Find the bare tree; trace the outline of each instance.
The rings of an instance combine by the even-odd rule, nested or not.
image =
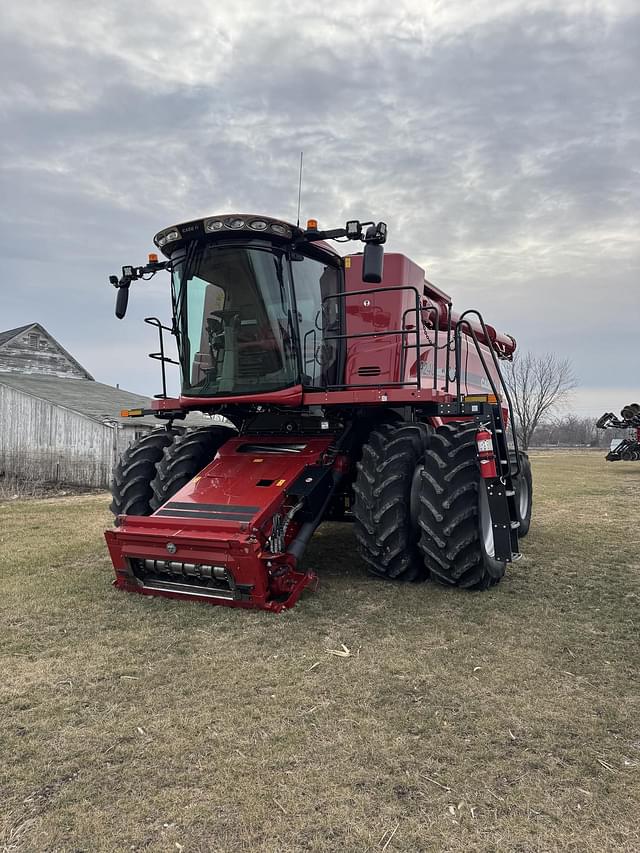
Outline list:
[[[503,372],[511,394],[516,422],[516,430],[519,442],[524,449],[528,448],[534,431],[543,417],[565,402],[570,392],[578,385],[571,362],[552,353],[547,353],[540,356],[528,352],[516,356]]]

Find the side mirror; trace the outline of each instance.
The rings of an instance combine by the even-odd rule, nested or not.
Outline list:
[[[115,314],[118,319],[123,319],[126,313],[128,304],[129,294],[129,285],[118,287],[117,292]]]
[[[378,283],[382,282],[383,272],[384,249],[382,243],[366,242],[364,250],[362,280],[367,283]]]

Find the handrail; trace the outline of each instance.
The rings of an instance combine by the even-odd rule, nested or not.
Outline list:
[[[452,320],[452,302],[447,302],[447,346],[446,369],[446,383],[445,390],[448,394],[450,382],[450,356],[451,348],[450,346],[451,342]]]
[[[165,363],[170,363],[179,365],[179,362],[165,355],[163,335],[164,330],[174,333],[174,328],[162,324],[158,318],[154,317],[144,318],[144,322],[158,329],[160,351],[156,353],[149,353],[149,357],[161,362],[162,389],[162,394],[156,394],[153,398],[160,399],[167,399],[166,374]]]
[[[303,350],[302,354],[303,358],[303,364],[306,373],[307,364],[313,364],[313,375],[312,380],[315,385],[316,373],[315,367],[317,363],[315,355],[317,348],[317,341],[316,328],[311,328],[305,334],[303,340]],[[306,357],[307,347],[307,338],[311,335],[313,335],[313,357],[309,358]]]
[[[440,348],[438,344],[439,326],[439,309],[434,305],[420,306],[420,317],[416,319],[416,324],[420,321],[423,325],[423,330],[427,338],[427,347],[432,346],[434,350],[433,369],[434,373],[433,386],[434,391],[437,391],[438,352]],[[428,339],[428,333],[421,314],[426,311],[435,311],[435,323],[434,328],[435,336],[435,340],[432,344]],[[407,309],[403,315],[403,323],[406,314],[416,309]],[[421,369],[422,365],[419,365],[418,369]],[[446,345],[448,348],[448,341]]]
[[[417,369],[416,374],[416,381],[389,382],[385,383],[385,387],[411,387],[422,388],[421,377],[421,354],[420,329],[417,322],[414,330],[405,328],[348,334],[323,336],[323,340],[347,340],[398,335],[402,337],[403,350],[407,348],[406,343],[406,337],[411,334],[415,335],[415,345]],[[410,285],[400,285],[362,289],[329,295],[322,298],[323,307],[322,314],[324,314],[324,304],[331,300],[363,295],[371,295],[383,292],[412,291],[415,296],[415,307],[406,310],[403,316],[403,323],[407,312],[415,311],[418,318],[422,309],[420,295],[415,287]],[[349,383],[348,388],[370,388],[370,384],[360,384],[356,385]],[[337,385],[327,386],[327,390],[346,387],[344,382]]]
[[[462,344],[462,326],[466,324],[469,329],[469,335],[473,341],[479,358],[496,400],[500,398],[497,387],[490,373],[474,329],[469,321],[464,319],[468,315],[475,315],[480,323],[486,340],[490,340],[485,322],[480,312],[474,309],[468,309],[461,314],[457,322],[455,333],[456,359],[456,399],[461,400],[461,373],[460,369]],[[502,375],[496,354],[492,346],[488,346],[496,373],[505,396],[509,413],[510,428],[513,436],[514,448],[516,459],[516,476],[521,473],[518,441],[512,402],[507,385]],[[501,406],[499,407],[501,421],[504,428]]]

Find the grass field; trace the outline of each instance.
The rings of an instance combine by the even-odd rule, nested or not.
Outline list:
[[[326,525],[315,537],[307,557],[322,577],[319,591],[306,593],[295,609],[280,616],[128,595],[114,591],[101,530],[110,523],[106,495],[0,503],[0,851],[430,851],[638,851],[640,847],[640,548],[638,503],[640,463],[606,464],[600,454],[542,453],[534,456],[535,519],[520,562],[512,566],[502,584],[487,593],[471,594],[427,585],[392,585],[366,577],[347,525]],[[345,644],[349,657],[330,654]]]

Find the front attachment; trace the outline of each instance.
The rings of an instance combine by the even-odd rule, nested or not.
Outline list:
[[[226,442],[210,464],[149,516],[121,516],[120,526],[105,533],[116,574],[115,587],[142,594],[189,599],[228,606],[263,609],[278,612],[295,604],[304,589],[317,581],[315,572],[298,568],[298,560],[310,535],[322,519],[340,476],[341,460],[330,452],[333,436],[315,438],[290,436],[253,439],[238,437]]]

